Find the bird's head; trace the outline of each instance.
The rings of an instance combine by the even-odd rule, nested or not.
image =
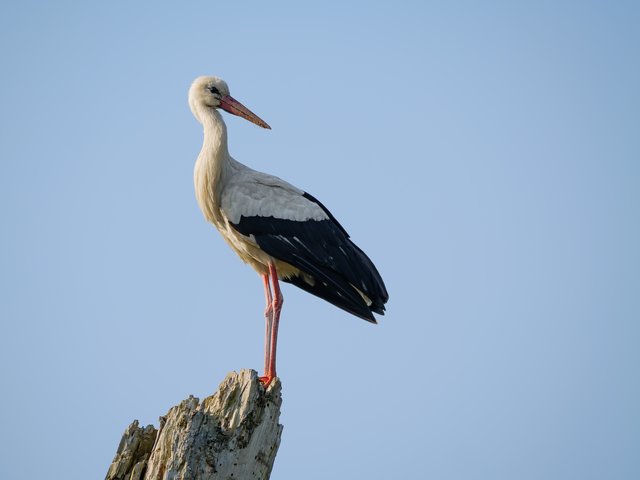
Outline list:
[[[192,111],[197,120],[202,123],[203,120],[202,115],[211,110],[219,108],[224,110],[232,114],[242,117],[263,128],[270,129],[270,126],[247,108],[239,102],[230,96],[228,86],[225,81],[217,77],[211,76],[202,76],[195,79],[190,88],[189,93],[189,104]]]

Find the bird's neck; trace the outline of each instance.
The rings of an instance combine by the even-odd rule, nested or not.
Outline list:
[[[230,159],[228,151],[226,126],[219,112],[213,109],[209,109],[201,115],[204,132],[204,141],[194,169],[194,180],[197,200],[206,218],[211,222],[215,224],[222,221],[219,205],[221,190],[220,185],[229,167]]]
[[[227,129],[220,113],[214,109],[210,109],[202,116],[204,132],[204,141],[202,151],[207,150],[211,159],[224,159],[228,158],[227,133]]]

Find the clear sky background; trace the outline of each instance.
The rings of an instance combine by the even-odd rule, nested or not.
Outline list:
[[[87,479],[104,477],[125,427],[134,419],[150,424],[187,395],[208,396],[230,370],[262,367],[263,295],[260,277],[237,259],[197,209],[191,173],[203,136],[187,105],[187,90],[194,77],[211,73],[225,78],[233,95],[273,126],[270,132],[226,114],[231,154],[249,166],[283,177],[321,199],[380,268],[391,295],[387,314],[375,327],[287,285],[278,354],[284,401],[281,420],[285,427],[272,479],[426,478],[449,479],[640,479],[640,8],[637,2],[182,2],[4,2],[0,8],[0,391],[0,479]]]

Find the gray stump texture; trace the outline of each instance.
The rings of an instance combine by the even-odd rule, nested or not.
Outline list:
[[[256,479],[265,480],[269,478],[278,448],[283,427],[279,422],[281,402],[281,385],[278,378],[274,379],[266,391],[258,380],[257,373],[251,369],[228,374],[216,393],[200,402],[197,398],[191,396],[169,410],[165,416],[160,418],[159,430],[150,425],[143,428],[135,420],[125,431],[113,461],[106,476],[106,480],[201,480]]]

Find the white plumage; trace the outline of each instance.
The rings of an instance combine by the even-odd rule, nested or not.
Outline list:
[[[194,180],[197,200],[207,220],[215,225],[232,249],[262,276],[266,296],[265,376],[260,378],[267,386],[276,374],[275,364],[278,324],[283,300],[278,279],[291,283],[361,318],[376,323],[372,312],[383,314],[388,295],[383,281],[372,262],[350,239],[346,231],[323,205],[311,195],[277,177],[256,171],[238,162],[229,155],[226,127],[218,108],[242,117],[264,128],[270,128],[265,122],[230,96],[227,84],[217,77],[198,77],[189,90],[189,104],[194,115],[204,126],[204,141],[194,169]]]
[[[234,160],[229,161],[234,167],[234,174],[230,177],[222,193],[221,207],[228,220],[234,223],[238,223],[241,216],[253,216],[272,217],[297,221],[318,220],[325,220],[329,217],[319,206],[303,197],[303,191],[277,177],[259,172],[251,169]]]

